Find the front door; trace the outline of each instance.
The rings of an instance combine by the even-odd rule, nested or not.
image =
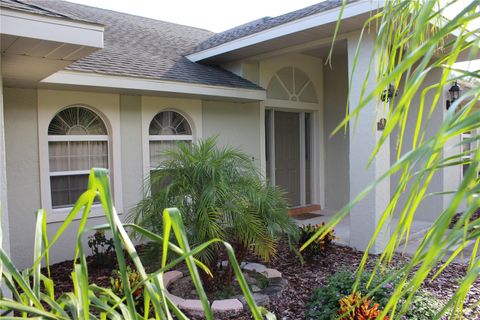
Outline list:
[[[278,112],[277,110],[274,114],[275,156],[275,178],[276,184],[286,191],[287,198],[291,206],[300,206],[300,198],[300,142],[299,114],[292,112]]]
[[[291,207],[295,207],[308,204],[310,203],[310,185],[311,181],[310,176],[310,129],[310,114],[303,112],[290,112],[271,110],[266,110],[266,141],[267,163],[267,178],[273,183],[286,192],[286,197]]]

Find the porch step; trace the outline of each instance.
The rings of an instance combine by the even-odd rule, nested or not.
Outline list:
[[[289,216],[294,216],[292,217],[302,214],[309,213],[315,211],[321,210],[321,206],[317,204],[315,205],[311,205],[299,207],[291,208],[288,212]]]

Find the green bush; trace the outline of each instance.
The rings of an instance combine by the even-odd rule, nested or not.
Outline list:
[[[325,236],[316,238],[315,240],[302,251],[302,255],[306,260],[310,260],[316,257],[325,255],[331,243],[335,238],[334,230],[330,230]],[[299,246],[300,247],[312,237],[321,228],[325,226],[324,221],[320,224],[314,225],[310,224],[299,227],[300,231]]]
[[[310,301],[307,306],[306,319],[325,320],[337,319],[340,306],[339,300],[351,294],[356,280],[356,274],[348,270],[341,270],[328,278],[325,285],[314,290]],[[378,304],[380,310],[385,307],[393,293],[402,275],[398,270],[393,269],[387,271],[382,274],[376,274],[367,290],[368,281],[370,280],[371,274],[367,272],[362,273],[357,292],[365,296],[375,288],[379,288],[368,299]],[[401,319],[416,320],[425,320],[434,319],[443,307],[443,302],[428,292],[421,289],[416,292],[405,314],[401,314]],[[397,307],[397,315],[404,305],[406,300],[402,298]]]
[[[214,137],[194,144],[179,143],[175,148],[164,153],[166,160],[162,162],[157,170],[153,171],[147,186],[155,186],[149,195],[137,205],[129,217],[133,222],[161,235],[163,228],[161,213],[163,208],[176,207],[183,213],[188,239],[195,246],[210,239],[217,238],[233,244],[239,261],[245,256],[247,249],[251,249],[259,256],[266,260],[275,254],[277,242],[285,235],[294,236],[298,235],[298,228],[287,213],[287,204],[281,191],[269,184],[262,178],[249,155],[239,150],[229,147],[218,147]],[[219,247],[213,246],[202,252],[199,258],[213,268],[219,264],[223,258]]]
[[[415,294],[407,310],[409,310],[401,318],[407,320],[416,320],[435,319],[435,316],[441,311],[444,306],[444,302],[440,300],[430,293],[420,288]],[[401,308],[402,303],[398,306]]]
[[[109,238],[108,240],[105,234],[105,230],[97,230],[93,235],[88,238],[88,245],[91,250],[92,254],[92,264],[97,267],[102,268],[113,268],[115,263],[114,250],[114,246],[113,239]]]
[[[340,307],[339,300],[351,294],[356,280],[356,275],[352,272],[348,270],[341,270],[328,278],[325,285],[314,290],[310,301],[307,306],[307,310],[306,315],[307,319],[326,320],[336,319],[335,318]],[[368,289],[378,288],[373,295],[369,298],[379,304],[382,309],[385,306],[394,290],[399,278],[396,270],[390,270],[381,275],[375,275]],[[365,295],[370,291],[366,288],[371,275],[365,272],[361,276],[358,289],[359,292]]]

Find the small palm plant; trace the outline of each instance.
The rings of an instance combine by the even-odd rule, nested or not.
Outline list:
[[[287,205],[283,193],[263,180],[249,156],[237,149],[230,147],[218,148],[215,138],[210,138],[192,145],[182,144],[164,154],[168,160],[163,161],[158,169],[153,172],[146,186],[155,186],[147,197],[137,205],[130,217],[134,222],[156,233],[161,232],[163,227],[160,216],[161,208],[177,206],[184,215],[185,224],[189,241],[195,245],[212,238],[218,238],[233,244],[238,260],[244,259],[247,249],[252,249],[254,253],[267,261],[275,254],[277,241],[285,234],[291,237],[297,235],[298,229],[287,213]],[[222,256],[220,247],[211,246],[209,250],[204,250],[199,258],[213,268],[219,265]]]

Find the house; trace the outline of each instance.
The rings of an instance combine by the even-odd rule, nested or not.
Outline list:
[[[93,166],[107,168],[110,172],[115,207],[123,215],[143,197],[143,181],[161,159],[158,153],[176,141],[193,141],[218,134],[219,143],[236,146],[247,152],[269,180],[286,191],[290,205],[300,211],[316,209],[339,210],[369,183],[379,177],[395,158],[395,141],[386,144],[367,171],[366,164],[381,133],[375,130],[377,120],[383,117],[373,101],[358,120],[356,129],[330,137],[330,133],[344,117],[350,81],[352,105],[358,100],[373,49],[374,33],[369,33],[361,40],[358,70],[352,77],[351,70],[361,28],[368,17],[381,4],[367,0],[348,1],[333,52],[332,67],[325,64],[343,0],[331,0],[276,17],[265,17],[217,34],[205,30],[57,0],[0,0],[1,45],[0,154],[0,187],[3,212],[3,243],[19,268],[31,264],[36,208],[47,209],[49,233],[56,231],[86,184],[88,169]],[[385,182],[352,210],[350,217],[350,245],[359,249],[365,248],[395,185],[394,178]],[[448,205],[447,195],[440,195],[427,201],[416,218],[431,222]],[[436,179],[434,192],[456,188],[461,178],[461,167],[445,169]],[[53,262],[71,258],[75,232],[65,233],[51,258]],[[87,224],[92,225],[104,222],[102,210],[97,206]],[[442,106],[432,116],[432,126],[440,124],[446,111]],[[428,76],[427,84],[437,80],[441,71],[433,71]],[[384,247],[381,238],[372,250],[377,253]]]

